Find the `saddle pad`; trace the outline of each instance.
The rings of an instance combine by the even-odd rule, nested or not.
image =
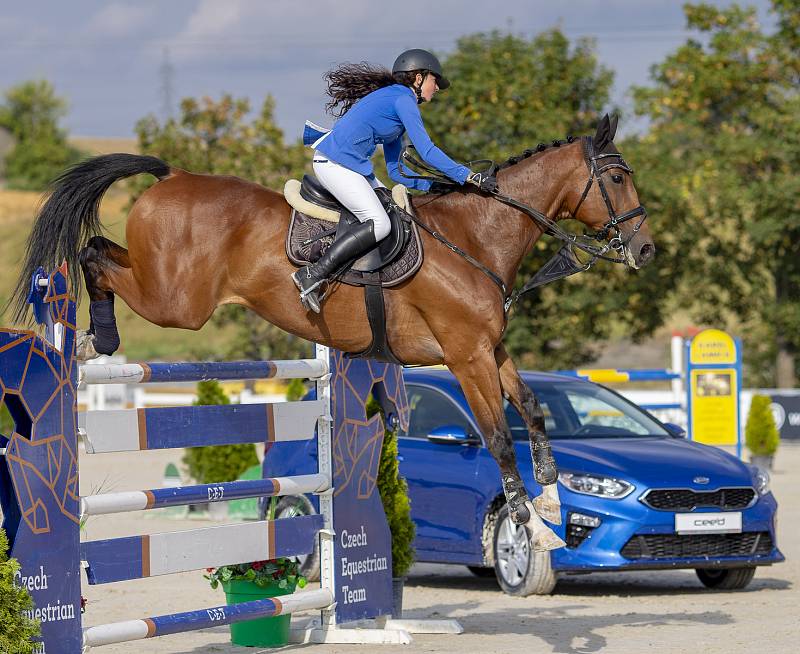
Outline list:
[[[293,208],[286,243],[286,253],[291,262],[298,266],[310,265],[318,260],[334,240],[334,234],[306,243],[321,234],[332,230],[336,226],[331,222],[307,215]],[[399,284],[413,275],[421,266],[423,258],[422,245],[416,224],[410,222],[411,229],[405,245],[397,258],[388,265],[376,272],[366,273],[349,270],[340,278],[341,282],[354,286],[377,285],[389,287]]]

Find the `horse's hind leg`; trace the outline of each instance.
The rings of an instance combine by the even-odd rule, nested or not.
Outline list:
[[[79,253],[79,258],[90,302],[89,310],[90,324],[88,332],[79,332],[77,339],[77,359],[86,360],[94,358],[101,354],[112,354],[119,348],[120,340],[114,313],[114,294],[111,290],[111,284],[106,274],[106,267],[112,265],[130,267],[127,250],[107,239],[100,236],[93,236]]]
[[[561,524],[561,507],[557,487],[557,468],[545,430],[544,415],[540,404],[532,391],[521,378],[515,365],[502,344],[495,351],[503,394],[520,414],[528,428],[535,480],[542,486],[542,494],[532,502],[538,515],[554,524]]]
[[[503,409],[500,383],[497,365],[491,352],[484,354],[476,355],[463,362],[446,361],[459,381],[475,417],[486,439],[488,448],[500,469],[502,482],[511,518],[517,524],[525,524],[530,531],[533,549],[537,551],[549,550],[564,546],[564,542],[548,527],[542,522],[529,499],[517,468],[512,438]]]

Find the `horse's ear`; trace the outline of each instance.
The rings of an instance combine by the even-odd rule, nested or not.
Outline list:
[[[598,125],[594,139],[594,146],[597,151],[602,151],[603,149],[611,139],[610,134],[610,122],[609,115],[605,114]]]
[[[610,121],[609,137],[609,141],[613,141],[615,137],[617,129],[618,124],[619,116],[615,114]]]

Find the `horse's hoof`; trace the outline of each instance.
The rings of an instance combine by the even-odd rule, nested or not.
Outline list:
[[[543,552],[565,547],[566,543],[549,528],[534,511],[526,525],[531,535],[530,539],[532,550],[539,552]],[[532,504],[528,502],[525,504]]]
[[[94,344],[94,335],[87,331],[82,330],[77,332],[76,337],[76,359],[80,361],[86,361],[94,359],[100,356],[96,350]]]
[[[558,549],[566,546],[565,542],[551,530],[548,527],[546,532],[539,534],[536,540],[532,539],[531,543],[533,551],[538,552],[543,552]]]
[[[556,483],[543,486],[542,493],[533,500],[533,505],[536,512],[539,516],[550,523],[558,525],[562,524],[561,507]]]

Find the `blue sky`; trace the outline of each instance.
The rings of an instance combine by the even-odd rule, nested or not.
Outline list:
[[[0,91],[28,78],[48,78],[69,102],[70,110],[63,124],[72,134],[84,136],[131,136],[136,120],[149,113],[165,115],[162,70],[165,50],[170,54],[173,105],[182,97],[208,95],[216,97],[225,92],[248,97],[256,107],[269,92],[277,99],[276,120],[290,140],[300,135],[304,118],[330,124],[324,113],[323,73],[338,62],[364,60],[389,66],[403,48],[423,47],[447,54],[462,34],[499,29],[527,36],[557,25],[571,38],[595,37],[599,59],[617,73],[613,102],[629,108],[626,92],[630,85],[647,83],[650,67],[687,39],[680,1],[671,0],[518,0],[490,1],[459,0],[385,2],[378,0],[178,0],[164,1],[34,0],[30,2],[3,2],[0,11]],[[768,21],[769,0],[751,0],[762,20]],[[732,2],[717,0],[714,4],[726,6]]]

